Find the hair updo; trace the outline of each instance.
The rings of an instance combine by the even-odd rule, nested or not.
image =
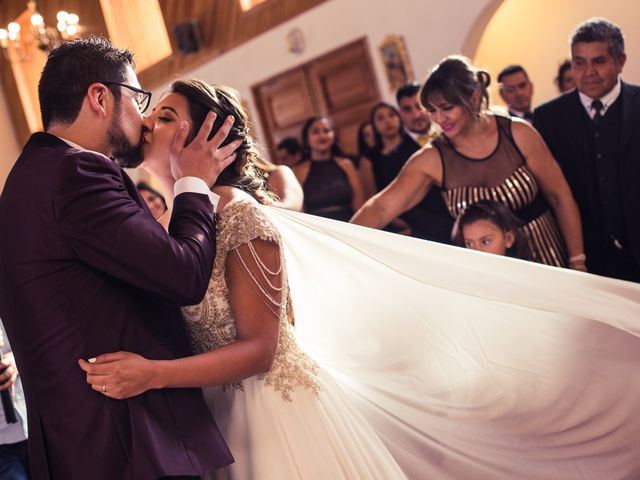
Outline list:
[[[221,146],[225,146],[235,140],[241,139],[242,143],[236,151],[236,159],[222,171],[215,184],[232,186],[244,191],[252,196],[261,203],[265,204],[271,203],[275,197],[268,187],[265,174],[264,161],[250,133],[248,115],[240,100],[238,92],[232,88],[222,85],[210,85],[203,81],[195,79],[176,80],[171,86],[170,91],[186,97],[192,124],[187,141],[191,142],[199,130],[209,111],[216,113],[216,118],[208,139],[210,140],[223,124],[228,116],[234,116],[234,122],[228,135]]]
[[[489,95],[488,88],[491,82],[490,74],[485,70],[475,67],[468,58],[458,55],[453,55],[447,57],[435,66],[431,70],[420,93],[420,101],[426,108],[428,104],[433,104],[434,99],[441,97],[448,103],[461,106],[472,115],[477,115],[482,111],[489,108]],[[472,96],[477,91],[480,95],[480,101],[475,106]]]

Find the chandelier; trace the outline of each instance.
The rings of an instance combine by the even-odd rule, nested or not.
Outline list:
[[[63,42],[74,38],[78,33],[79,16],[74,13],[69,13],[65,11],[59,11],[56,16],[57,22],[56,28],[50,27],[46,25],[42,16],[37,10],[35,1],[28,1],[26,10],[31,13],[29,30],[24,32],[19,22],[10,22],[6,28],[0,28],[0,46],[6,59],[11,59],[10,50],[14,51],[18,59],[23,61],[28,60],[29,56],[28,52],[31,45],[35,42],[38,48],[48,54],[52,50]]]

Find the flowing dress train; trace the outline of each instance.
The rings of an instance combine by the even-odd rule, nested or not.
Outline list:
[[[232,341],[235,332],[224,283],[224,261],[230,250],[257,237],[282,244],[296,320],[294,329],[281,317],[279,350],[272,371],[232,386],[206,389],[214,414],[236,458],[236,464],[220,474],[243,479],[373,478],[388,479],[631,479],[640,477],[640,343],[640,285],[559,268],[432,243],[307,215],[240,201],[229,205],[219,218],[218,253],[209,290],[202,304],[184,310],[195,349],[208,350]]]

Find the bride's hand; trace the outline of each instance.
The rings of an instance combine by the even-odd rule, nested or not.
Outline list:
[[[123,351],[100,355],[88,361],[80,359],[79,366],[87,373],[87,381],[93,389],[111,398],[118,399],[126,399],[141,394],[148,390],[155,388],[154,381],[156,377],[156,362],[133,353]]]

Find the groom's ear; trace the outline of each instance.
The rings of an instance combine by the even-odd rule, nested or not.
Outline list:
[[[113,95],[109,95],[109,89],[104,84],[98,83],[93,83],[88,87],[87,94],[85,99],[88,101],[88,105],[91,111],[95,114],[106,119],[108,110],[107,104],[113,99]]]

